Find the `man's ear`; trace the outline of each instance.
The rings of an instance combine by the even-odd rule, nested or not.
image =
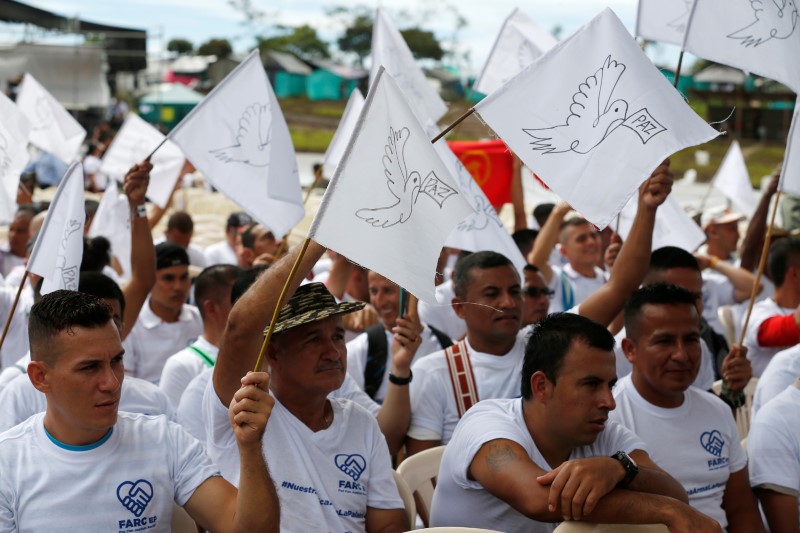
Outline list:
[[[463,320],[465,318],[464,314],[465,300],[462,299],[456,296],[454,296],[451,301],[452,306],[456,315]]]
[[[630,338],[624,337],[621,342],[621,347],[625,356],[632,365],[635,365],[636,357],[636,344]]]
[[[552,384],[542,371],[537,371],[532,374],[530,381],[531,389],[533,398],[535,398],[537,402],[545,403],[550,394]]]
[[[50,370],[46,363],[39,361],[32,361],[28,364],[27,371],[27,375],[34,387],[39,391],[43,393],[51,392],[48,378],[48,374]]]

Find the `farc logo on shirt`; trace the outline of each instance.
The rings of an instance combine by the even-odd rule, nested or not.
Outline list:
[[[335,456],[336,467],[357,482],[366,469],[367,463],[363,456],[359,454],[339,454]]]

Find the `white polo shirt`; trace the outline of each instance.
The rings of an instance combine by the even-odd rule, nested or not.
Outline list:
[[[205,260],[205,264],[208,266],[223,264],[238,265],[238,259],[235,251],[226,240],[222,240],[222,241],[212,244],[205,248],[204,254]]]
[[[159,386],[164,393],[169,397],[173,407],[177,407],[184,391],[193,378],[202,373],[205,368],[214,368],[219,348],[209,342],[201,335],[196,341],[187,347],[171,356],[167,360],[162,371]]]
[[[796,310],[793,308],[785,308],[781,307],[771,298],[767,298],[754,304],[744,339],[744,344],[748,349],[747,357],[751,361],[753,377],[760,377],[764,371],[772,357],[780,351],[789,347],[762,347],[758,342],[758,331],[762,323],[769,318],[775,316],[793,314]]]
[[[347,372],[363,391],[365,383],[365,371],[368,355],[368,336],[365,331],[347,344]],[[432,353],[443,350],[438,339],[426,324],[421,334],[422,341],[413,358],[413,363]],[[381,383],[375,395],[375,400],[380,403],[385,397],[388,385],[388,378],[391,367],[391,348],[394,334],[384,329],[387,346],[387,355],[386,366]]]
[[[202,320],[196,307],[187,304],[183,305],[178,321],[173,323],[165,322],[151,310],[149,296],[143,306],[136,323],[128,336],[122,343],[125,350],[124,361],[125,373],[158,384],[165,362],[169,357],[192,343],[202,334],[203,328]]]
[[[772,357],[761,376],[757,382],[753,401],[751,417],[753,416],[767,403],[782,392],[800,376],[800,344],[779,352]]]
[[[550,302],[549,313],[566,311],[578,305],[605,284],[607,280],[606,272],[594,266],[595,277],[591,278],[579,273],[567,262],[562,266],[551,265],[553,274],[548,287],[555,292]],[[565,285],[571,290],[571,298],[569,292],[565,293]]]

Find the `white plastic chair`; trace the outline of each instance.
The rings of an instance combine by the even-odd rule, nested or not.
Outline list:
[[[441,459],[445,446],[439,446],[416,454],[407,458],[398,466],[397,471],[402,477],[415,496],[416,508],[425,526],[429,524],[430,509],[437,476]]]
[[[397,471],[393,471],[393,476],[395,481],[401,498],[403,502],[407,520],[410,528],[413,529],[416,519],[416,506],[413,492],[403,478]]]
[[[667,527],[662,524],[632,525],[618,524],[591,524],[583,522],[567,521],[569,522],[562,522],[554,531],[554,533],[668,533]]]
[[[753,401],[758,378],[752,377],[744,389],[745,399],[745,404],[737,409],[735,413],[735,419],[740,439],[746,438],[749,432],[751,422]],[[722,380],[717,380],[712,387],[713,392],[719,394],[722,389]]]

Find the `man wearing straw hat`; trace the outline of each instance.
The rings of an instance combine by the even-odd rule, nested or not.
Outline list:
[[[346,353],[342,315],[362,309],[363,302],[338,303],[321,283],[311,283],[297,288],[302,277],[322,255],[325,249],[313,242],[297,266],[297,275],[292,275],[292,266],[302,252],[296,249],[270,267],[233,306],[222,341],[212,381],[205,393],[203,411],[207,421],[207,449],[227,479],[238,484],[239,460],[232,452],[233,435],[226,420],[226,407],[241,385],[238,373],[254,369],[264,342],[263,332],[278,303],[284,283],[288,301],[275,319],[274,332],[266,347],[266,360],[270,367],[270,388],[275,404],[264,440],[264,451],[281,500],[282,531],[381,532],[403,532],[406,525],[402,502],[394,482],[387,445],[373,416],[351,401],[328,396],[345,381]],[[410,351],[409,362],[420,341],[408,319],[398,319],[393,348]],[[393,362],[391,372],[395,379],[387,392],[386,402],[391,403],[396,395],[404,395],[408,403],[407,385],[411,378],[408,367],[400,368]]]

